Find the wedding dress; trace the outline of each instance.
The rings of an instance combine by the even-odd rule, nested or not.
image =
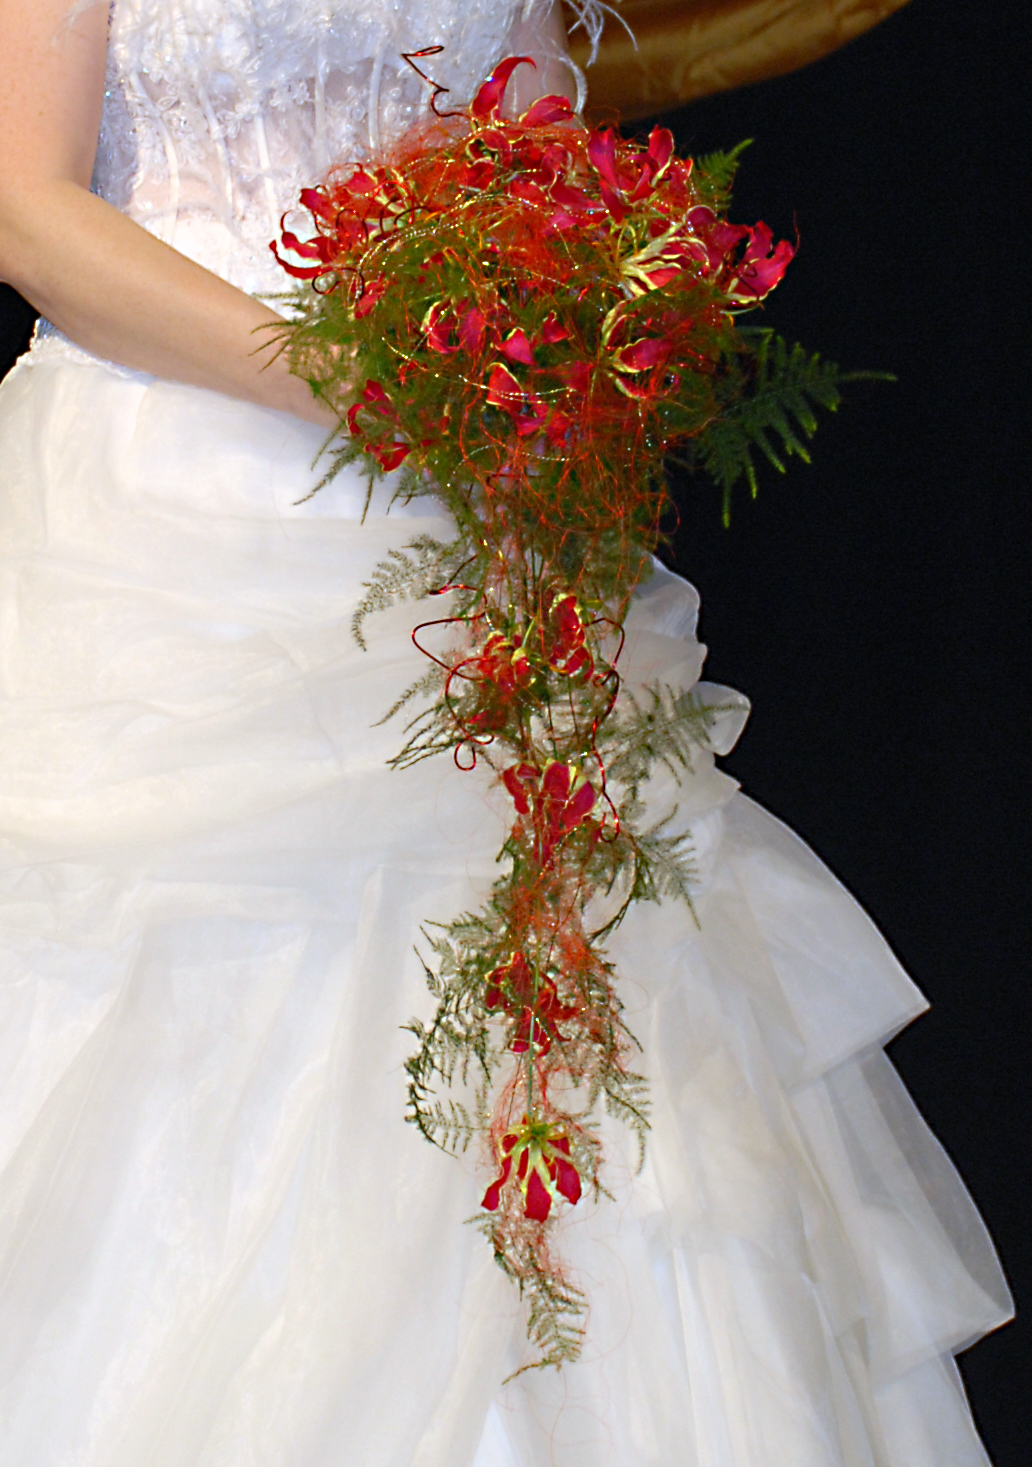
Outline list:
[[[309,500],[322,432],[283,415],[97,361],[46,328],[0,390],[0,846],[3,942],[0,1035],[0,1464],[18,1467],[967,1467],[985,1463],[950,1355],[1008,1316],[1007,1290],[975,1208],[878,1047],[924,1005],[863,913],[804,845],[714,768],[744,719],[744,699],[700,753],[681,803],[697,858],[697,925],[680,905],[638,906],[611,943],[655,1101],[648,1156],[639,1175],[629,1138],[606,1127],[608,1199],[568,1210],[561,1244],[592,1305],[583,1361],[499,1384],[528,1357],[519,1301],[470,1226],[485,1179],[477,1157],[449,1160],[404,1123],[405,1022],[429,1009],[419,958],[420,925],[471,907],[491,880],[504,819],[481,779],[442,760],[391,772],[399,729],[376,722],[421,668],[408,634],[420,608],[404,605],[369,621],[364,653],[348,631],[363,582],[389,549],[444,528],[431,500],[386,515],[387,490],[361,519],[365,485],[346,474]],[[437,74],[462,101],[504,51],[515,0],[115,0],[96,189],[142,225],[249,292],[278,291],[284,282],[267,248],[281,213],[336,160],[373,152],[420,113],[427,95],[400,53],[438,42]],[[626,674],[690,685],[702,668],[692,588],[658,569],[633,609]]]

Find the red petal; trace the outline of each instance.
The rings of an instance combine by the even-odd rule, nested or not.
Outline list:
[[[503,781],[515,805],[517,812],[522,815],[530,814],[530,805],[526,791],[521,781],[517,768],[513,766],[505,770],[502,775]]]
[[[718,220],[708,231],[709,243],[722,255],[727,255],[739,242],[751,236],[751,232],[746,226],[737,226]]]
[[[683,273],[682,268],[677,266],[661,266],[643,272],[651,289],[662,289]]]
[[[613,384],[622,395],[635,400],[644,400],[653,399],[657,395],[651,383],[651,379],[643,382],[637,382],[621,378],[615,378]]]
[[[474,119],[483,120],[496,116],[512,73],[518,65],[526,63],[536,68],[536,64],[530,56],[511,56],[500,62],[480,89],[470,106],[470,114]]]
[[[509,360],[529,365],[534,365],[534,356],[529,342],[522,329],[515,329],[501,344],[500,350]]]
[[[550,615],[551,619],[556,622],[565,633],[580,627],[581,623],[574,594],[568,593],[556,597],[551,606]]]
[[[649,370],[662,363],[669,356],[672,346],[668,338],[642,338],[614,353],[614,363],[618,368],[635,372]]]
[[[366,446],[368,450],[386,473],[396,469],[412,449],[408,443],[396,442],[381,449],[374,446]]]
[[[545,191],[539,184],[526,180],[517,180],[508,189],[509,196],[540,208],[546,207],[548,200]]]
[[[794,247],[787,241],[781,241],[768,259],[748,260],[739,269],[738,296],[760,300],[772,291],[782,278],[795,253]]]
[[[565,446],[567,436],[573,424],[573,420],[566,415],[558,412],[552,414],[546,429],[547,436],[552,443],[558,447]]]
[[[582,1194],[581,1177],[572,1163],[556,1155],[553,1162],[555,1170],[555,1184],[558,1191],[572,1204],[577,1204]]]
[[[345,193],[365,197],[376,192],[379,180],[362,168],[356,168],[349,178],[339,186]]]
[[[586,215],[605,213],[605,205],[599,200],[591,198],[587,193],[560,180],[551,187],[550,198],[563,210]]]
[[[630,208],[623,203],[619,197],[607,183],[603,181],[600,184],[600,193],[609,213],[618,224],[623,222],[632,212]]]
[[[673,133],[668,129],[657,126],[653,128],[649,138],[648,151],[649,158],[655,170],[654,177],[658,178],[666,169],[672,157],[674,145]]]
[[[520,384],[504,366],[495,363],[489,374],[487,396],[488,403],[505,408],[512,413],[522,402],[524,394]]]
[[[764,222],[760,221],[753,228],[749,242],[743,256],[743,262],[747,263],[761,259],[769,254],[773,241],[773,235],[771,229]]]
[[[453,324],[453,318],[440,303],[431,308],[424,320],[424,327],[426,331],[426,344],[432,350],[440,354],[449,354],[455,352],[458,348],[450,343],[449,339]]]
[[[594,806],[596,799],[596,792],[590,783],[586,783],[571,797],[561,820],[566,829],[571,829],[583,820]]]
[[[371,403],[376,402],[389,403],[390,399],[382,384],[373,379],[367,379],[362,392],[362,397],[365,402]]]
[[[456,177],[456,181],[459,186],[479,190],[485,188],[491,181],[497,169],[496,160],[487,157],[477,159],[460,171]]]
[[[497,128],[488,128],[478,132],[478,142],[484,147],[500,155],[502,163],[508,163],[512,155],[512,148],[507,134],[502,127]],[[497,166],[495,160],[491,159],[492,169]]]
[[[554,800],[564,801],[568,798],[574,775],[573,771],[569,766],[554,762],[547,767],[541,782],[542,792]]]
[[[561,670],[568,676],[572,677],[585,668],[593,668],[593,660],[590,654],[584,646],[580,646],[564,659]]]
[[[319,236],[311,240],[305,241],[300,240],[293,232],[284,230],[281,236],[281,242],[284,247],[305,259],[317,259],[324,260],[328,258],[329,248],[329,242]]]
[[[326,273],[325,265],[311,266],[296,266],[281,257],[278,251],[277,244],[274,240],[269,246],[280,266],[290,275],[294,278],[302,280],[312,280]]]
[[[306,188],[300,191],[300,204],[315,216],[332,223],[335,217],[336,209],[320,190],[311,188]]]
[[[615,190],[620,191],[620,180],[616,170],[615,151],[615,135],[611,129],[607,129],[603,132],[594,131],[590,134],[587,147],[587,152],[589,160],[601,178]]]
[[[512,1162],[511,1155],[504,1157],[500,1174],[488,1188],[480,1205],[487,1210],[497,1210],[500,1198],[500,1192],[508,1177],[511,1170]]]
[[[569,339],[571,333],[559,323],[555,313],[551,313],[542,324],[541,333],[542,340],[550,345]]]
[[[520,415],[514,419],[517,433],[522,437],[538,431],[547,419],[549,410],[543,399],[536,395],[526,395],[522,405]]]
[[[526,994],[531,992],[533,987],[533,972],[524,954],[518,952],[513,958],[509,966],[510,980],[517,991]]]
[[[525,1206],[525,1216],[540,1222],[546,1221],[549,1215],[551,1204],[551,1197],[536,1170],[531,1173],[527,1186]]]
[[[376,280],[366,287],[354,308],[355,319],[362,319],[373,310],[386,291],[387,287],[387,280]]]
[[[476,354],[483,348],[486,332],[486,323],[484,315],[478,309],[471,309],[462,316],[459,323],[458,333],[460,344],[465,351],[471,354]]]
[[[686,222],[691,230],[696,233],[702,233],[711,228],[716,221],[716,214],[708,206],[700,205],[689,211],[686,217]]]
[[[549,124],[567,120],[573,116],[573,108],[566,96],[550,95],[539,98],[521,115],[520,122],[525,126],[530,127]]]

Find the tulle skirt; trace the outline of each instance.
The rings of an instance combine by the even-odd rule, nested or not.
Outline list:
[[[518,1300],[474,1228],[484,1158],[448,1159],[404,1124],[405,1022],[429,1008],[418,952],[421,925],[469,909],[491,884],[505,819],[485,780],[442,760],[390,771],[401,729],[377,721],[423,666],[408,634],[421,609],[403,605],[371,619],[364,653],[348,629],[364,581],[390,548],[448,529],[430,500],[387,516],[381,491],[363,520],[364,483],[345,476],[307,502],[320,432],[273,412],[69,357],[55,342],[25,358],[0,391],[0,962],[0,1463],[28,1467],[971,1467],[985,1463],[950,1355],[1009,1315],[1008,1293],[978,1213],[878,1047],[924,1005],[866,916],[806,847],[704,759],[681,804],[697,860],[696,919],[681,905],[638,906],[612,941],[631,1028],[641,1041],[655,1109],[645,1169],[619,1127],[604,1126],[612,1198],[567,1210],[561,1245],[592,1306],[582,1362],[500,1383],[529,1358]],[[693,683],[701,667],[692,588],[658,571],[634,606],[630,670]],[[738,731],[734,702],[717,751]]]

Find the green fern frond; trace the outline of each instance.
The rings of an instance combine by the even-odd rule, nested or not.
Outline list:
[[[354,613],[351,626],[352,634],[362,649],[367,650],[362,630],[365,619],[372,614],[404,601],[422,599],[439,586],[448,582],[468,553],[460,540],[446,543],[421,534],[401,549],[391,548],[386,558],[377,565],[369,581],[364,583],[365,592]]]
[[[706,706],[693,689],[678,691],[665,684],[655,683],[636,693],[626,689],[622,691],[619,705],[604,731],[602,743],[607,755],[608,778],[625,787],[634,801],[657,764],[665,765],[676,778],[693,767],[693,749],[707,744],[714,717],[723,710]]]
[[[704,203],[718,213],[724,213],[729,203],[734,182],[742,155],[747,148],[752,145],[753,139],[745,139],[729,151],[718,151],[696,158],[693,172],[696,185]]]
[[[443,681],[443,671],[435,664],[431,666],[423,676],[415,681],[399,695],[395,702],[374,726],[384,725],[400,712],[413,699],[430,695],[440,691]]]
[[[754,457],[758,453],[779,472],[785,472],[785,458],[794,455],[810,463],[807,442],[817,431],[816,407],[834,412],[841,401],[843,384],[860,380],[894,380],[891,374],[872,372],[844,372],[836,364],[823,361],[818,353],[809,354],[799,343],[790,345],[769,328],[740,328],[739,336],[745,349],[727,379],[726,409],[696,438],[691,450],[692,461],[703,468],[721,491],[724,524],[729,523],[733,487],[744,477],[754,498],[759,488]]]

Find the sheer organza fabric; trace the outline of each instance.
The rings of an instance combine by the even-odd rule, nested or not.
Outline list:
[[[698,865],[695,918],[682,906],[636,908],[612,942],[656,1107],[643,1173],[625,1134],[606,1126],[612,1199],[570,1210],[562,1243],[593,1304],[583,1363],[499,1385],[527,1357],[519,1303],[471,1227],[484,1180],[478,1156],[449,1161],[404,1124],[405,1021],[426,1009],[419,927],[477,904],[492,880],[505,818],[481,773],[459,774],[447,760],[390,771],[401,729],[377,721],[423,666],[409,634],[422,609],[404,605],[369,622],[367,653],[350,636],[350,618],[375,563],[417,534],[448,531],[431,499],[387,515],[387,488],[362,518],[365,484],[348,475],[310,499],[321,432],[279,414],[99,363],[51,333],[0,387],[0,1460],[16,1467],[850,1467],[967,1467],[985,1464],[949,1354],[1007,1317],[1007,1292],[978,1214],[877,1047],[924,1005],[865,916],[802,843],[742,795],[713,762],[742,726],[744,703],[717,689],[726,716],[676,799]],[[396,53],[451,36],[454,93],[467,95],[500,49],[513,13],[479,3],[347,9],[303,0],[116,0],[100,188],[138,220],[235,282],[259,289],[277,210],[369,127],[374,66],[402,124],[416,100]],[[692,588],[658,570],[634,609],[625,673],[691,687],[702,669]]]
[[[346,477],[305,504],[320,433],[265,409],[44,354],[27,358],[0,392],[3,470],[0,774],[3,876],[0,1462],[34,1464],[362,1467],[602,1467],[940,1467],[984,1463],[948,1355],[1007,1315],[1007,1293],[975,1209],[876,1046],[923,1005],[866,917],[803,844],[736,790],[703,750],[678,812],[698,853],[697,922],[679,905],[636,909],[612,943],[656,1106],[644,1173],[625,1134],[606,1128],[613,1199],[571,1210],[562,1242],[593,1303],[584,1363],[499,1384],[526,1356],[518,1303],[472,1228],[483,1173],[431,1150],[404,1121],[404,1023],[427,1004],[415,946],[421,923],[466,909],[488,885],[504,821],[483,779],[440,760],[400,774],[385,767],[399,733],[375,722],[421,666],[408,634],[419,609],[404,605],[369,622],[370,651],[360,652],[348,627],[363,581],[388,548],[446,528],[426,505],[386,516],[382,496],[362,522],[363,483]],[[693,683],[701,666],[692,589],[659,572],[634,609],[627,674]],[[717,741],[726,748],[742,719],[732,708]]]

